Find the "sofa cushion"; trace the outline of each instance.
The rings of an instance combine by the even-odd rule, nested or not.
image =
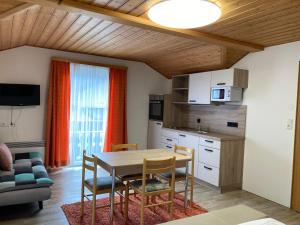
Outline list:
[[[13,161],[11,152],[10,151],[7,146],[3,143],[1,143],[0,146],[0,168],[1,170],[8,171],[12,170]]]
[[[53,182],[48,176],[48,174],[43,164],[42,160],[39,156],[39,154],[33,153],[22,153],[20,154],[15,154],[15,159],[13,166],[13,170],[9,171],[0,171],[0,193],[19,190],[30,189],[34,188],[47,187],[52,186]]]

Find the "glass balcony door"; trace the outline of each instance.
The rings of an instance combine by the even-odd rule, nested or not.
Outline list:
[[[105,133],[107,122],[108,100],[109,76],[109,69],[107,68],[81,64],[73,64],[71,66],[71,95],[70,118],[70,143],[69,147],[70,155],[70,162],[73,166],[82,164],[82,151],[85,149],[89,155],[103,151]]]

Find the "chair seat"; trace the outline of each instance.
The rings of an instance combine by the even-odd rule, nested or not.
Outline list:
[[[164,183],[154,178],[152,179],[147,179],[146,182],[146,186],[145,191],[148,192],[153,192],[163,190],[169,189],[170,187],[168,183]],[[142,193],[142,180],[136,180],[130,183],[134,188],[139,189]]]
[[[101,190],[110,189],[112,188],[112,177],[110,176],[107,176],[103,177],[97,177],[97,184],[96,186],[97,190]],[[91,178],[86,180],[85,179],[85,184],[92,188],[93,188],[94,182],[93,178]],[[115,187],[118,188],[125,185],[119,180],[117,178],[115,181]]]
[[[140,174],[135,174],[131,175],[117,176],[122,180],[129,180],[142,179],[142,176],[144,175]]]
[[[175,179],[180,178],[184,178],[185,176],[186,175],[184,170],[179,168],[180,169],[176,169],[175,174]],[[167,179],[171,179],[172,177],[172,173],[163,173],[161,174],[160,175],[160,176]]]

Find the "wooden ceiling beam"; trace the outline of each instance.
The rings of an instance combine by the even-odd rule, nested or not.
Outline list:
[[[27,10],[33,7],[38,6],[32,3],[24,3],[20,5],[4,12],[1,14],[0,15],[0,20],[2,20],[7,19],[16,14]]]
[[[51,7],[75,13],[79,13],[87,15],[93,17],[118,23],[137,27],[167,34],[185,38],[192,40],[199,41],[222,46],[246,51],[251,52],[261,51],[264,50],[264,46],[260,45],[237,40],[222,36],[199,31],[182,29],[175,29],[161,26],[149,20],[144,18],[138,17],[104,8],[97,6],[71,0],[61,0],[57,1],[43,0],[21,0],[24,2],[38,4],[42,6]]]

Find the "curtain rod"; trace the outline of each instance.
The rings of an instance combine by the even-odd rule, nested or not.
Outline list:
[[[120,66],[107,64],[92,62],[85,61],[74,59],[61,58],[57,57],[52,57],[51,60],[67,62],[81,64],[96,66],[102,67],[106,67],[118,69],[122,69],[126,70],[129,69],[125,66]]]

